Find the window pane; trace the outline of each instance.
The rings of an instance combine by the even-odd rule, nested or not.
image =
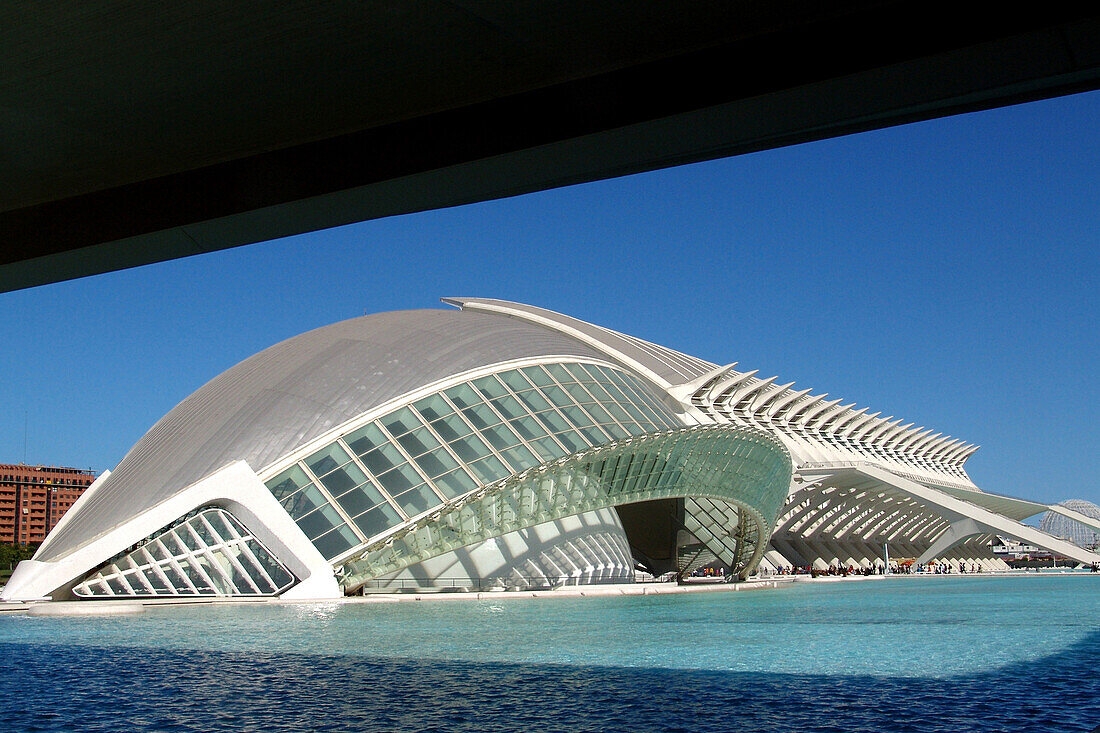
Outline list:
[[[606,402],[612,399],[602,385],[597,383],[592,382],[585,384],[586,388],[591,392],[596,399],[602,402]]]
[[[345,525],[341,525],[339,528],[313,540],[313,543],[326,559],[330,559],[355,546],[359,541],[351,530]]]
[[[415,515],[439,505],[441,501],[425,484],[394,498],[409,516]]]
[[[519,392],[527,390],[531,388],[530,382],[517,370],[510,370],[499,375],[504,382],[515,391]]]
[[[298,525],[308,537],[314,538],[328,531],[342,523],[338,513],[326,504],[319,509],[297,520]]]
[[[487,483],[511,474],[495,456],[489,456],[484,459],[470,465],[471,470],[483,483]]]
[[[585,370],[584,365],[575,363],[571,364],[564,364],[562,365],[572,376],[577,382],[585,382],[590,381],[591,377]]]
[[[527,414],[527,410],[523,408],[515,398],[510,396],[506,396],[492,401],[492,406],[507,419],[512,419]]]
[[[509,423],[518,434],[524,439],[529,441],[546,435],[546,431],[534,418],[528,417],[521,417],[514,420]]]
[[[500,418],[496,416],[487,405],[479,404],[469,408],[463,409],[463,414],[474,426],[480,430],[500,422]]]
[[[499,451],[505,448],[516,444],[520,442],[513,432],[505,425],[501,424],[485,430],[482,434],[484,438],[488,440],[491,445]]]
[[[445,393],[450,400],[460,408],[469,406],[480,403],[481,399],[468,384],[462,384],[447,390]]]
[[[597,427],[584,427],[579,429],[579,430],[591,445],[600,445],[609,441],[608,437]]]
[[[482,440],[477,435],[471,435],[453,442],[449,445],[463,462],[469,463],[479,458],[490,454],[491,452]]]
[[[449,499],[476,488],[477,484],[464,470],[459,469],[448,474],[439,477],[434,480],[435,484]]]
[[[593,424],[591,420],[579,407],[570,406],[566,406],[561,408],[562,413],[577,427],[591,426]]]
[[[546,365],[546,368],[555,379],[560,383],[564,383],[573,381],[573,377],[559,364]]]
[[[560,415],[552,411],[548,411],[537,414],[536,418],[545,425],[550,433],[554,434],[562,432],[569,429],[568,425]]]
[[[475,380],[473,384],[475,388],[489,399],[502,396],[507,393],[498,380],[491,375],[486,377]]]
[[[306,464],[314,474],[319,477],[351,460],[350,457],[338,443],[333,443],[310,456],[305,460]]]
[[[593,403],[585,404],[585,409],[593,418],[597,424],[604,424],[613,422],[611,417],[600,405]]]
[[[416,402],[414,406],[426,420],[431,421],[452,413],[453,409],[440,395],[436,394]]]
[[[376,476],[405,461],[404,457],[391,444],[386,444],[380,448],[366,454],[361,458],[365,466]]]
[[[541,462],[532,452],[522,445],[517,446],[502,451],[502,454],[511,465],[516,472],[537,465]]]
[[[571,452],[578,452],[590,446],[584,441],[574,431],[569,431],[557,435],[558,440]]]
[[[437,450],[415,459],[416,464],[430,477],[434,478],[451,470],[458,466],[457,462],[447,453],[442,450]]]
[[[528,407],[533,412],[540,412],[550,408],[550,404],[546,400],[538,391],[530,391],[519,395],[519,397]]]
[[[336,499],[337,503],[342,507],[347,514],[353,516],[364,512],[385,501],[379,492],[368,485],[369,491],[364,491],[357,489],[349,492]]]
[[[423,479],[407,464],[390,471],[378,476],[379,483],[392,497],[423,481]]]
[[[456,415],[452,415],[441,420],[432,423],[432,427],[445,441],[450,442],[458,439],[459,437],[470,434],[472,430],[465,422]]]
[[[401,519],[397,512],[388,504],[383,504],[360,516],[354,518],[355,525],[368,537],[378,534],[400,523]]]
[[[568,397],[564,390],[556,386],[549,386],[542,389],[543,393],[552,404],[559,406],[573,404],[573,400]]]
[[[410,409],[405,407],[381,419],[383,426],[395,437],[403,434],[421,425],[420,421]]]
[[[398,438],[398,441],[405,450],[412,456],[417,456],[439,447],[439,443],[425,428],[421,428]]]
[[[353,463],[349,463],[319,479],[328,490],[331,494],[337,495],[366,482],[367,478],[361,469]]]
[[[553,384],[553,380],[549,376],[541,367],[537,366],[523,368],[521,372],[529,379],[536,385],[541,386]]]
[[[345,437],[344,440],[348,445],[357,455],[361,455],[369,451],[387,443],[387,439],[375,423],[370,423]]]
[[[566,391],[572,396],[577,403],[583,404],[593,402],[594,398],[579,384],[571,383],[565,386]]]
[[[601,426],[604,430],[610,434],[613,439],[621,439],[627,437],[628,432],[618,425],[613,423],[609,423]]]
[[[280,500],[291,494],[310,483],[310,482],[304,471],[296,464],[273,479],[267,482],[267,486],[275,497]]]
[[[555,441],[551,438],[548,437],[535,440],[533,444],[536,448],[541,453],[544,460],[551,460],[566,455],[566,451]]]

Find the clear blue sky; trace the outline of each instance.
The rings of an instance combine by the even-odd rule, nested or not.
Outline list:
[[[1097,377],[1100,256],[1100,92],[933,121],[470,206],[387,219],[0,296],[4,349],[0,355],[0,462],[24,459],[24,412],[28,462],[111,469],[154,422],[200,385],[260,349],[314,327],[375,311],[437,307],[440,296],[467,295],[517,300],[560,311],[721,363],[731,362],[898,417],[983,445],[966,466],[979,486],[992,491],[1052,501],[1080,497],[1100,503],[1094,463],[1100,448]]]

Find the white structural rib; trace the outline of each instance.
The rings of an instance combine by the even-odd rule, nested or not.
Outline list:
[[[829,466],[803,467],[799,472],[804,480],[819,481],[842,487],[859,485],[869,479],[882,485],[902,492],[950,522],[949,528],[921,554],[917,561],[926,562],[943,555],[957,545],[970,538],[985,534],[1007,535],[1085,564],[1100,563],[1100,555],[1021,523],[977,504],[916,482],[874,465],[864,464],[857,466]],[[989,497],[989,494],[976,494],[980,497]]]

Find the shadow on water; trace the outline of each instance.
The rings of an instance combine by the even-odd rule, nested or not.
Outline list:
[[[942,678],[803,675],[416,660],[385,660],[319,655],[157,650],[1,643],[0,729],[12,731],[223,731],[376,730],[471,731],[539,730],[786,731],[1093,731],[1100,723],[1100,687],[1095,664],[1100,657],[1100,630],[1058,653],[1030,662],[1007,665],[983,674]]]

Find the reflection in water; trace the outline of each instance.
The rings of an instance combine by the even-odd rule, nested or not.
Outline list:
[[[1100,690],[1094,668],[1100,653],[1100,576],[1033,577],[908,579],[814,585],[771,591],[634,597],[415,602],[210,605],[153,609],[127,617],[0,617],[0,731],[262,730],[266,733],[305,730],[585,730],[784,731],[1091,731],[1100,724]]]
[[[938,679],[753,673],[404,660],[381,660],[313,655],[117,649],[0,643],[0,673],[7,684],[36,691],[34,695],[6,694],[0,700],[0,729],[62,731],[196,730],[335,731],[393,730],[486,731],[557,729],[575,731],[634,730],[727,731],[1091,731],[1100,721],[1100,707],[1092,662],[1100,656],[1099,631],[1055,656],[986,674]]]

